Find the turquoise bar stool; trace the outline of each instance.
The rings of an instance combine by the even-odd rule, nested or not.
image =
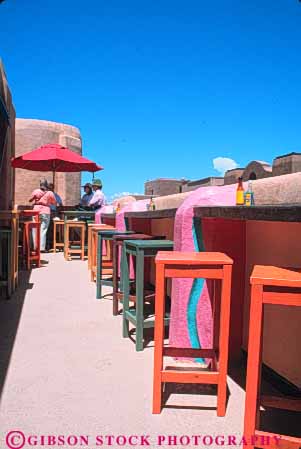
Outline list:
[[[96,280],[96,299],[101,299],[102,295],[102,285],[108,285],[113,286],[113,280],[108,280],[102,279],[102,262],[103,252],[102,250],[104,241],[113,241],[113,237],[117,235],[134,234],[134,232],[132,231],[105,230],[104,230],[98,231],[97,245]]]
[[[129,321],[136,327],[136,351],[142,351],[144,346],[143,343],[143,332],[145,328],[154,328],[154,318],[148,316],[145,312],[144,277],[144,270],[145,258],[154,258],[159,251],[173,251],[173,242],[169,240],[126,240],[123,245],[124,256],[123,265],[123,271],[122,275],[123,281],[123,338],[129,338]],[[129,262],[130,256],[135,256],[136,260],[136,279],[135,277],[136,288],[135,307],[131,309],[129,304],[130,300],[130,271]],[[168,325],[169,321],[169,316],[166,316],[163,324]]]

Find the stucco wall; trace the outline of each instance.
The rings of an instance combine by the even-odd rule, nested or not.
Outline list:
[[[9,126],[8,124],[6,114],[0,111],[0,210],[6,210],[12,208],[14,193],[14,172],[10,164],[11,159],[15,154],[15,111],[12,100],[12,96],[8,85],[3,65],[0,60],[0,95],[5,108],[9,116]]]
[[[82,154],[82,145],[80,131],[75,127],[69,125],[41,120],[23,119],[16,119],[16,155],[18,156],[30,151],[42,145],[49,143],[58,143],[69,148],[79,154]],[[37,187],[41,178],[45,178],[49,181],[52,181],[52,173],[48,172],[38,172],[16,169],[15,192],[15,203],[19,205],[28,204],[28,200],[32,191]],[[65,205],[73,205],[79,203],[80,195],[81,173],[56,173],[56,190],[62,198]]]
[[[151,195],[158,196],[169,195],[179,193],[181,193],[182,189],[182,187],[185,183],[186,181],[181,180],[167,179],[156,179],[158,180],[148,181],[145,184],[145,195]]]

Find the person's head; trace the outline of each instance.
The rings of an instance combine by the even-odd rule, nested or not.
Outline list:
[[[50,188],[49,187],[48,183],[46,179],[42,180],[40,180],[40,188],[42,191],[46,191]]]
[[[86,194],[90,195],[92,192],[92,185],[89,183],[87,183],[83,186],[84,190],[85,194]]]
[[[99,190],[97,189],[101,190],[102,188],[102,183],[100,179],[94,179],[92,182],[92,187],[94,191]]]
[[[48,185],[48,189],[53,192],[54,190],[54,184],[53,183],[49,183]]]

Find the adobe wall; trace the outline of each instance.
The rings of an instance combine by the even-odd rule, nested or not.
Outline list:
[[[170,195],[182,192],[183,186],[187,182],[183,180],[165,179],[158,179],[151,181],[147,181],[145,184],[145,195],[162,196],[166,195]]]
[[[80,132],[77,128],[73,126],[49,121],[28,119],[16,119],[16,156],[19,156],[36,148],[49,143],[57,143],[67,147],[77,153],[82,155],[82,144]],[[52,172],[38,172],[20,169],[16,169],[15,180],[15,204],[22,205],[28,204],[28,201],[33,190],[38,187],[40,178],[45,178],[52,183]],[[62,198],[64,205],[73,205],[78,204],[80,197],[81,173],[56,173],[56,191]]]
[[[12,100],[12,96],[8,85],[3,65],[0,60],[0,94],[3,104],[0,108],[0,210],[7,210],[12,208],[14,193],[14,171],[11,167],[10,161],[15,154],[15,111]],[[9,121],[6,114],[8,112]]]

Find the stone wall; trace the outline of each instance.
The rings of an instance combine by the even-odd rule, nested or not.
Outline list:
[[[80,131],[75,127],[69,125],[42,120],[22,119],[16,119],[16,156],[19,156],[45,144],[50,143],[57,143],[67,147],[77,153],[82,155],[82,145]],[[33,190],[38,187],[40,178],[45,178],[51,183],[53,176],[51,172],[38,172],[20,169],[16,169],[15,196],[15,204],[22,205],[28,204],[28,201]],[[64,205],[73,205],[79,202],[80,197],[81,173],[56,173],[55,181],[56,191],[62,198]]]
[[[301,171],[301,154],[299,153],[291,153],[286,155],[280,156],[274,159],[273,163],[273,167],[272,170],[273,176],[275,176],[292,173],[299,172]]]
[[[14,171],[11,167],[11,158],[15,156],[15,110],[12,101],[12,96],[7,81],[3,65],[0,60],[0,210],[6,210],[11,209],[13,205],[14,189]]]
[[[260,179],[272,176],[272,166],[269,164],[265,162],[261,161],[253,161],[248,164],[244,170],[242,177],[243,177],[243,181],[253,180]]]
[[[224,178],[222,177],[209,177],[207,178],[202,179],[195,181],[187,182],[187,183],[183,185],[183,187],[182,191],[184,192],[191,191],[195,190],[200,187],[215,186],[219,186],[224,185]]]
[[[145,195],[156,196],[172,195],[173,194],[180,193],[183,191],[183,187],[187,182],[186,180],[182,179],[183,180],[169,179],[160,178],[152,181],[147,181],[145,184]]]

